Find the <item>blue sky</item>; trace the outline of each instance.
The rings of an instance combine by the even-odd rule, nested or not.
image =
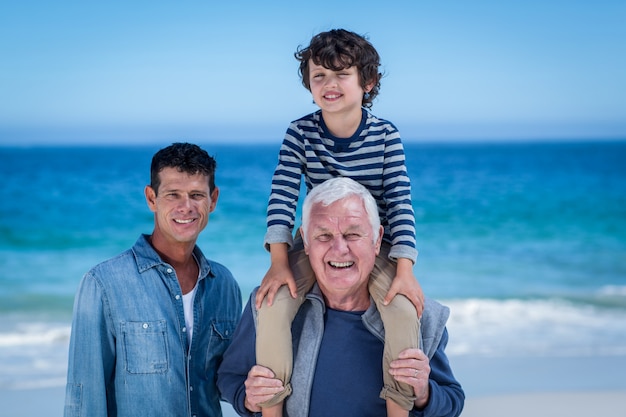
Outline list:
[[[309,94],[300,84],[293,52],[319,31],[342,27],[367,36],[381,54],[385,77],[372,113],[396,123],[405,140],[626,138],[626,1],[531,0],[521,1],[325,1],[308,2],[198,1],[169,2],[149,1],[26,1],[4,2],[0,8],[0,144],[56,143],[147,143],[177,140],[212,141],[281,141],[289,121],[315,110]]]

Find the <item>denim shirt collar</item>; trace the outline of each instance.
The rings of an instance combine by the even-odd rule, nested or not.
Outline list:
[[[159,265],[164,265],[166,264],[160,257],[153,247],[150,242],[150,235],[146,234],[142,234],[138,239],[136,243],[131,249],[135,257],[138,269],[140,273],[144,272]],[[193,251],[194,256],[198,263],[200,268],[199,279],[210,278],[214,278],[215,275],[212,271],[209,263],[198,246],[196,244]]]

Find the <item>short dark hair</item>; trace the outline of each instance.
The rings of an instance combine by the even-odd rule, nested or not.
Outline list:
[[[369,82],[374,85],[367,98],[363,98],[362,105],[367,108],[371,107],[374,99],[379,92],[382,75],[379,71],[380,63],[379,54],[373,46],[365,37],[343,29],[335,29],[320,33],[314,36],[307,47],[299,47],[293,56],[300,62],[299,73],[303,85],[310,91],[309,70],[309,59],[316,64],[332,70],[337,71],[353,66],[357,67],[361,85],[364,89]]]
[[[214,158],[210,156],[207,152],[195,144],[185,143],[173,143],[173,144],[158,151],[152,158],[150,176],[151,182],[150,186],[157,195],[160,184],[160,179],[159,175],[160,171],[167,167],[176,168],[179,172],[183,172],[194,175],[199,173],[208,177],[210,191],[212,192],[215,188],[215,172],[217,164]]]

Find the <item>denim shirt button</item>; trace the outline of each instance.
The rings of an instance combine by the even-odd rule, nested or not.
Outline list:
[[[146,329],[150,326],[146,323],[143,323],[142,327],[145,329]]]
[[[193,386],[190,386],[189,389],[191,391],[193,391]]]
[[[184,332],[188,331],[187,330],[186,327],[183,327],[182,330]]]
[[[179,300],[181,298],[180,295],[177,294],[175,297],[176,300]]]
[[[170,274],[174,271],[170,268],[167,268],[166,272],[169,274]]]

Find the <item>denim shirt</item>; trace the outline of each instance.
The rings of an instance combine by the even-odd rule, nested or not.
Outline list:
[[[220,395],[216,386],[216,372],[241,315],[242,301],[240,290],[232,275],[224,266],[206,259],[197,245],[193,251],[201,270],[193,307],[194,320],[193,339],[189,347],[185,325],[182,293],[174,268],[162,261],[143,234],[132,248],[115,257],[96,266],[83,277],[75,300],[69,354],[68,376],[66,390],[65,417],[82,416],[96,417],[105,416],[131,417],[146,416],[179,416],[210,417],[221,416]]]

